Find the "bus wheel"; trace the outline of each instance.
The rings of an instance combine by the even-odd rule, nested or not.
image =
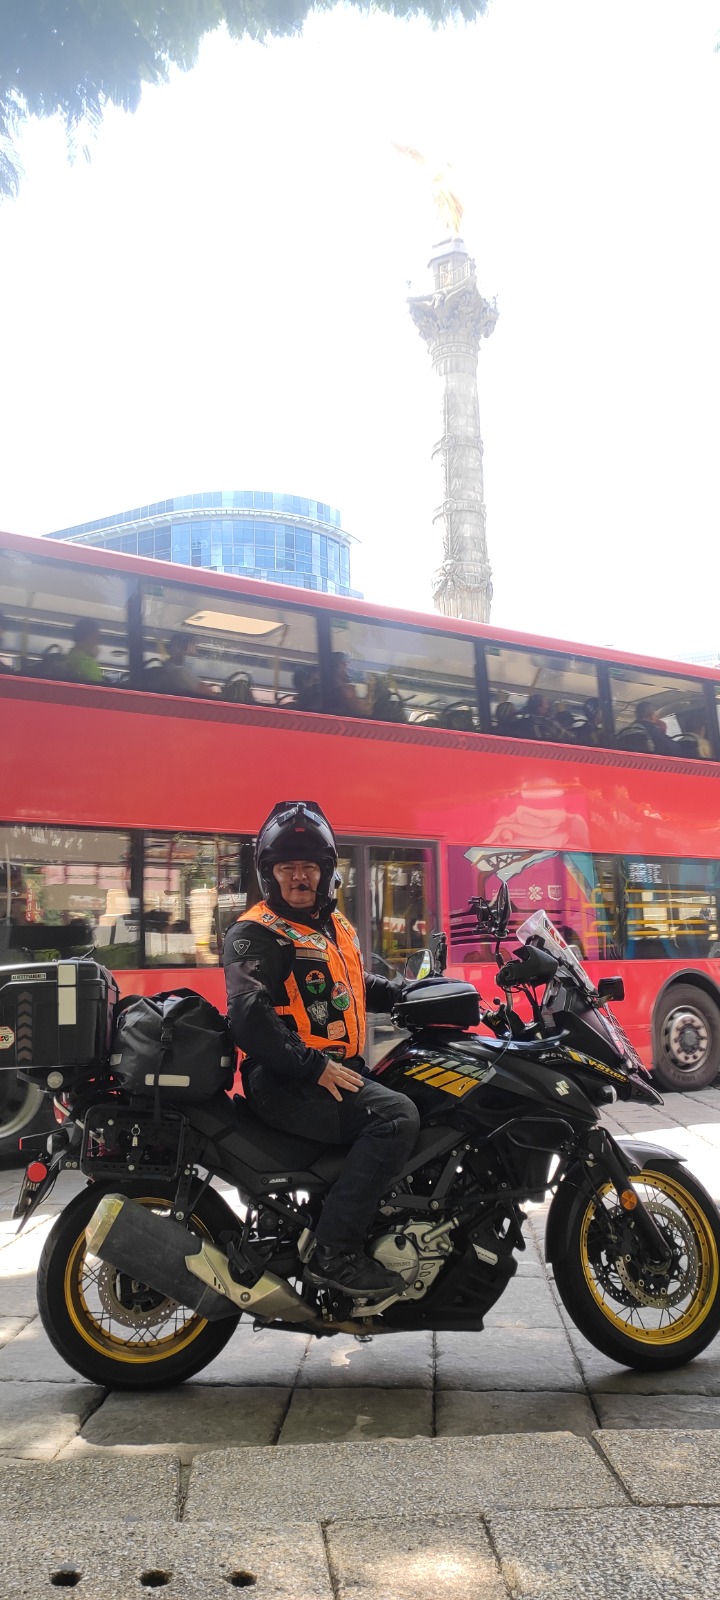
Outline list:
[[[701,989],[691,984],[679,984],[671,986],[661,1000],[656,1020],[656,1058],[655,1075],[665,1090],[682,1092],[706,1087],[713,1082],[720,1070],[720,1010],[714,1000]]]
[[[50,1131],[55,1125],[52,1102],[38,1087],[17,1077],[14,1072],[0,1072],[0,1167],[25,1163],[27,1155],[23,1156],[19,1149],[19,1138]]]

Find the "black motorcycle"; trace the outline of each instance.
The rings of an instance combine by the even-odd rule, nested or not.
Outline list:
[[[482,1331],[484,1318],[517,1270],[516,1254],[524,1249],[522,1203],[553,1196],[547,1217],[546,1252],[560,1297],[573,1321],[592,1344],[621,1364],[656,1371],[681,1365],[705,1349],[720,1328],[720,1217],[713,1200],[673,1154],[642,1140],[615,1140],[601,1123],[602,1110],[616,1100],[663,1103],[606,1002],[622,998],[622,980],[607,978],[596,988],[543,912],[531,917],[518,932],[519,948],[503,959],[511,904],[504,888],[494,903],[470,901],[472,930],[495,945],[503,1002],[482,1014],[476,989],[445,977],[447,940],[435,935],[429,974],[410,985],[394,1016],[407,1035],[373,1069],[381,1082],[412,1097],[422,1114],[416,1150],[379,1204],[367,1248],[370,1254],[403,1278],[404,1289],[379,1301],[308,1286],[303,1279],[323,1198],[342,1167],[345,1152],[276,1131],[255,1118],[245,1102],[220,1093],[200,1104],[128,1096],[114,1086],[107,1062],[98,1062],[69,1097],[67,1125],[50,1138],[56,1147],[46,1163],[29,1163],[16,1212],[25,1221],[64,1167],[82,1169],[90,1183],[61,1213],[46,1240],[37,1275],[42,1324],[64,1360],[92,1382],[116,1388],[153,1387],[189,1379],[218,1355],[244,1313],[259,1326],[325,1335],[402,1333],[416,1328]],[[236,1190],[241,1205],[234,1211],[211,1184],[216,1177]],[[521,994],[524,1020],[512,1001]]]

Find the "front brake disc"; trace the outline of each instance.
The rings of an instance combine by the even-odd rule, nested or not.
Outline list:
[[[682,1214],[659,1202],[650,1201],[646,1206],[671,1251],[674,1264],[683,1253],[688,1261],[682,1272],[677,1271],[677,1288],[659,1291],[659,1279],[661,1274],[649,1267],[645,1277],[633,1277],[625,1259],[621,1256],[614,1262],[615,1269],[633,1303],[659,1309],[668,1309],[680,1303],[694,1288],[697,1281],[699,1263],[695,1237],[688,1221]]]

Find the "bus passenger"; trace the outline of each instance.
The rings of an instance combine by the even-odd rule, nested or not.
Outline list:
[[[186,657],[194,653],[195,640],[185,633],[176,633],[170,640],[167,647],[168,659],[157,671],[157,686],[160,692],[198,697],[209,697],[215,693],[210,686],[201,682],[195,674],[186,664]],[[155,687],[155,674],[151,685]]]
[[[637,707],[635,721],[618,733],[617,742],[619,749],[640,753],[652,753],[666,755],[678,755],[676,743],[670,739],[666,731],[665,724],[656,708],[644,702]]]
[[[308,711],[319,712],[323,710],[320,676],[319,668],[313,664],[301,664],[293,671],[293,684],[295,692],[295,704],[297,709]]]
[[[320,1144],[349,1146],[340,1173],[327,1195],[316,1229],[316,1249],[304,1271],[309,1282],[355,1295],[401,1292],[402,1279],[364,1252],[364,1241],[380,1199],[408,1159],[420,1126],[415,1103],[369,1076],[363,1058],[366,1008],[389,1013],[405,991],[403,981],[364,973],[358,938],[350,923],[336,910],[337,848],[332,828],[316,802],[279,802],[258,830],[254,865],[264,898],[228,929],[223,948],[230,1025],[235,1042],[246,1055],[241,1068],[249,1106],[270,1126]]]
[[[511,700],[507,699],[499,701],[495,714],[495,723],[496,731],[503,734],[521,736],[517,725],[517,708]]]
[[[565,742],[575,742],[576,737],[574,713],[564,702],[556,702],[553,711],[553,719],[558,730],[555,737]]]
[[[333,652],[331,658],[330,703],[330,711],[337,715],[348,716],[363,716],[368,714],[368,703],[361,699],[354,684],[350,680],[347,654],[343,652]]]
[[[517,736],[525,738],[563,742],[563,732],[552,716],[550,699],[542,693],[533,693],[528,698],[524,708],[518,719]]]
[[[712,748],[708,739],[704,713],[701,708],[692,708],[679,714],[678,719],[682,732],[681,737],[674,739],[675,753],[697,759],[712,759]]]
[[[89,617],[78,620],[73,630],[73,645],[62,661],[61,676],[65,679],[72,681],[101,684],[104,680],[103,670],[97,658],[101,645],[99,625]]]
[[[592,696],[586,699],[581,709],[582,721],[575,727],[575,739],[578,744],[596,747],[600,745],[602,734],[602,721],[599,698]]]

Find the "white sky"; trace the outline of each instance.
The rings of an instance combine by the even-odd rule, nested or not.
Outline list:
[[[480,351],[480,396],[495,623],[669,655],[719,646],[720,99],[719,0],[492,0],[486,19],[434,33],[425,23],[338,11],[309,20],[303,37],[262,46],[210,38],[194,71],[146,93],[134,117],[110,110],[90,152],[70,166],[60,123],[31,123],[21,141],[26,176],[18,201],[0,206],[0,281],[3,315],[0,403],[0,527],[37,533],[193,489],[259,487],[308,494],[341,507],[344,526],[361,539],[352,574],[369,599],[430,610],[430,577],[440,558],[430,519],[440,495],[429,452],[440,431],[440,386],[405,306],[408,280],[422,289],[431,245],[442,234],[415,168],[392,151],[393,138],[452,160],[466,208],[463,230],[483,294],[498,296],[501,320]]]

